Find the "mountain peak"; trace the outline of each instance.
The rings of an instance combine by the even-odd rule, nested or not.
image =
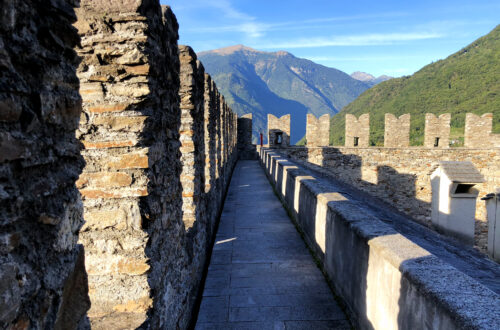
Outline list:
[[[364,72],[356,71],[357,72],[353,72],[350,76],[355,79],[365,82],[370,81],[372,81],[376,79],[376,77],[370,74]]]
[[[281,50],[274,53],[278,56],[293,56],[292,54],[286,51],[282,50]]]
[[[247,46],[240,44],[236,45],[235,45],[217,49],[208,51],[201,52],[197,55],[208,54],[228,55],[232,54],[236,52],[243,52],[243,51],[247,52],[258,53],[262,53],[262,51],[259,51]]]
[[[370,74],[364,72],[356,71],[357,72],[353,72],[350,76],[355,79],[369,84],[375,85],[379,83],[388,80],[393,78],[391,77],[386,75],[382,75],[378,77],[376,77]]]

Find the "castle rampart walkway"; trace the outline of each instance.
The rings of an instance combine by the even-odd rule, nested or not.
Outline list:
[[[222,213],[208,272],[197,322],[196,329],[349,329],[350,325],[335,299],[325,279],[313,260],[304,243],[272,189],[258,161],[244,161],[240,160],[236,166]]]

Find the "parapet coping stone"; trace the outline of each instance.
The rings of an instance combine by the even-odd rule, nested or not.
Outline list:
[[[328,209],[336,215],[339,220],[348,223],[355,233],[368,243],[371,249],[376,249],[396,268],[400,270],[403,276],[416,285],[423,295],[431,296],[435,302],[451,312],[452,316],[463,324],[464,328],[500,329],[500,296],[491,290],[406,238],[389,225],[384,223],[377,218],[367,214],[341,192],[337,192],[338,196],[346,198],[340,202],[334,199],[327,202]],[[305,176],[311,176],[315,179],[304,180],[300,182],[317,197],[322,194],[332,193],[331,189],[327,189],[322,183],[323,179],[314,176],[300,165],[275,152],[264,150],[266,154],[272,153],[273,158],[282,158],[290,164],[295,164],[297,169],[288,170],[290,177]]]

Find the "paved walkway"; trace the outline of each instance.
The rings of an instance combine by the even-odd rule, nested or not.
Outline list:
[[[337,304],[324,278],[302,240],[272,189],[258,161],[239,161],[236,166],[229,189],[221,219],[208,272],[197,322],[196,329],[350,329],[346,317]]]

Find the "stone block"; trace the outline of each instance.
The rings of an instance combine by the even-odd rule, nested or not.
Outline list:
[[[110,188],[130,186],[132,182],[132,178],[129,174],[121,172],[99,172],[97,173],[85,173],[81,174],[79,179],[77,180],[76,184],[79,189],[90,186],[100,188]]]
[[[100,113],[115,112],[119,112],[123,111],[127,109],[129,105],[128,103],[115,103],[113,104],[99,104],[91,106],[88,107],[88,111],[92,113]]]
[[[86,257],[86,269],[89,276],[102,275],[122,274],[131,275],[144,275],[150,268],[150,266],[147,259],[120,255],[90,255]]]
[[[118,230],[123,230],[127,229],[127,212],[123,209],[115,209],[113,210],[108,210],[86,211],[84,214],[85,223],[81,230],[81,231],[92,230],[101,230],[112,227]]]

